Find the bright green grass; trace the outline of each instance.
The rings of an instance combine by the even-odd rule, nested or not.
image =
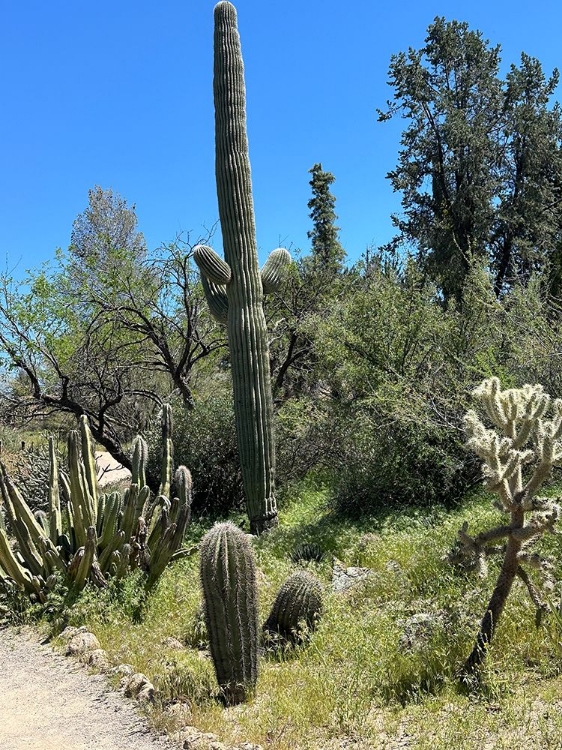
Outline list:
[[[225,710],[218,701],[212,663],[198,646],[205,639],[199,615],[198,559],[196,555],[169,568],[149,598],[140,606],[138,581],[133,578],[107,592],[85,593],[71,612],[71,624],[89,624],[115,663],[127,662],[146,674],[158,688],[162,703],[152,717],[159,726],[166,724],[165,703],[179,699],[190,703],[190,722],[205,731],[215,732],[228,744],[248,740],[275,750],[302,748],[341,748],[344,740],[354,741],[353,748],[391,748],[407,738],[411,748],[475,748],[562,748],[562,678],[562,630],[554,620],[537,630],[534,624],[534,610],[520,584],[516,583],[488,656],[481,687],[471,695],[459,687],[455,674],[470,650],[481,617],[494,584],[497,567],[491,566],[489,579],[481,581],[473,574],[456,572],[444,559],[465,519],[473,532],[497,523],[498,515],[484,494],[476,495],[456,511],[401,511],[361,522],[342,521],[327,509],[323,492],[304,487],[283,505],[280,527],[254,542],[259,570],[261,617],[264,621],[280,584],[298,567],[289,560],[296,544],[313,541],[346,565],[369,566],[374,572],[366,582],[344,594],[327,593],[323,616],[308,645],[296,651],[262,658],[256,697],[244,705]],[[405,621],[420,612],[436,615],[434,628],[410,648],[404,642]],[[307,565],[330,589],[331,560]],[[188,647],[178,652],[163,645],[167,637],[179,638]],[[560,543],[556,537],[548,540],[549,553],[560,559]],[[204,531],[200,527],[191,531],[194,539]]]

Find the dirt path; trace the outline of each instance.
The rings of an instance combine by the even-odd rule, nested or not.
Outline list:
[[[108,484],[127,479],[131,477],[131,472],[116,461],[108,452],[100,451],[96,451],[95,456],[99,486],[103,488]]]
[[[72,659],[55,653],[30,631],[17,632],[11,629],[0,628],[0,749],[5,750],[113,750],[171,750],[174,746],[165,739],[151,734],[130,700],[110,689],[102,676],[88,674],[87,670]]]

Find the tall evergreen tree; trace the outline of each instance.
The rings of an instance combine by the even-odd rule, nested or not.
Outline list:
[[[488,264],[495,274],[495,287],[498,294],[517,279],[526,278],[530,271],[547,266],[558,240],[562,218],[561,188],[562,184],[562,119],[559,106],[549,104],[559,79],[557,70],[547,79],[538,61],[523,54],[519,68],[513,65],[505,81],[499,76],[500,46],[491,47],[479,31],[471,31],[467,24],[438,18],[429,26],[424,48],[392,56],[390,67],[390,84],[395,90],[385,112],[379,112],[379,121],[400,115],[409,122],[402,135],[397,167],[387,175],[395,191],[402,193],[402,214],[392,217],[399,233],[391,245],[412,247],[426,272],[438,283],[445,298],[461,298],[464,278],[475,259]]]
[[[306,234],[311,241],[312,255],[320,268],[333,274],[341,272],[346,253],[339,242],[338,236],[339,228],[335,224],[337,217],[335,210],[335,197],[330,191],[330,186],[335,180],[334,175],[322,169],[322,164],[316,163],[309,172],[313,176],[309,183],[312,189],[313,197],[307,202],[314,228]]]

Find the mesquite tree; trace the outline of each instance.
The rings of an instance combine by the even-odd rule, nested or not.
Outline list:
[[[551,563],[529,549],[546,532],[551,532],[560,514],[560,508],[555,500],[536,496],[540,486],[550,475],[553,467],[562,464],[562,399],[551,400],[540,385],[525,385],[521,388],[501,390],[498,378],[490,378],[483,381],[472,395],[495,429],[488,429],[475,411],[469,411],[464,419],[469,445],[483,461],[483,469],[489,489],[499,496],[498,507],[509,516],[508,522],[472,537],[467,534],[467,524],[459,531],[460,555],[474,561],[484,575],[486,571],[486,557],[493,552],[503,553],[503,561],[497,581],[479,629],[474,647],[464,666],[463,674],[468,677],[483,661],[516,576],[523,580],[539,614],[545,607],[539,592],[526,570],[532,567],[542,572],[547,582],[551,583]],[[506,546],[495,546],[503,539]],[[550,405],[552,417],[546,418]]]

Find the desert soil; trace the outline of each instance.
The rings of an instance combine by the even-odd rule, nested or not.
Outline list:
[[[110,688],[104,676],[88,674],[87,669],[73,659],[56,653],[31,630],[14,630],[10,628],[0,628],[0,749],[5,750],[136,750],[171,750],[174,746],[164,738],[151,734],[146,723],[137,711],[133,702]]]
[[[116,461],[109,453],[102,451],[96,451],[95,456],[98,480],[100,487],[103,487],[109,484],[130,478],[132,473]]]

